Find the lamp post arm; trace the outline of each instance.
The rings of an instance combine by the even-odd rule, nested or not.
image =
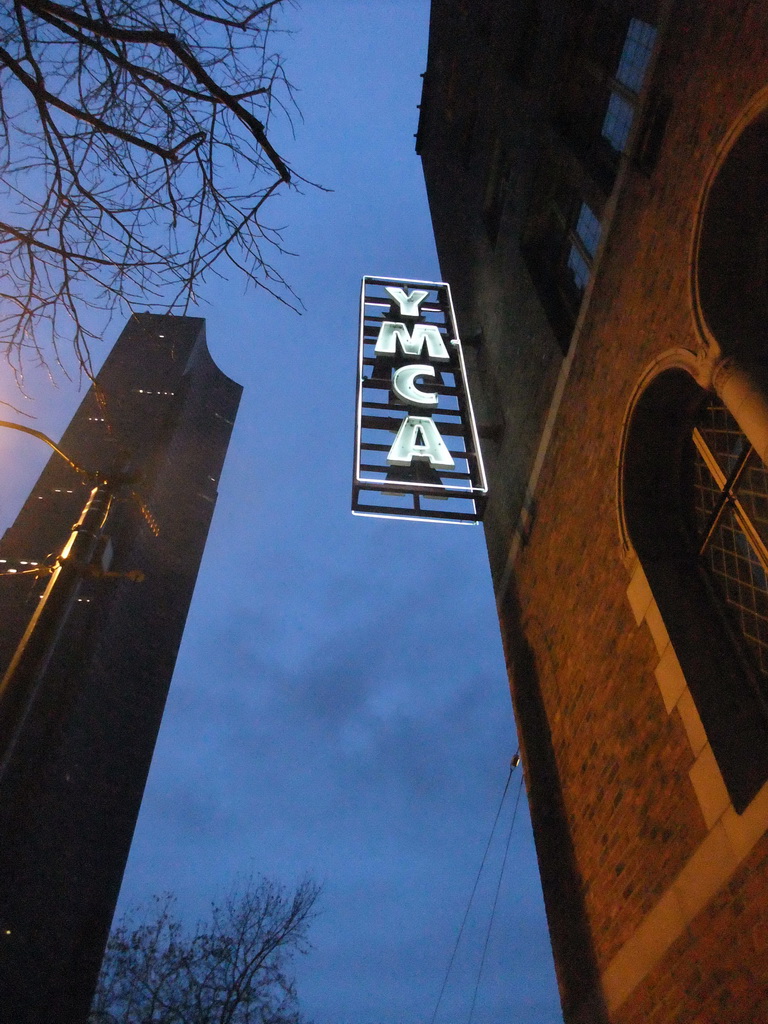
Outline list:
[[[0,786],[4,779],[24,731],[25,724],[36,701],[49,661],[66,626],[79,591],[84,574],[93,563],[115,493],[125,485],[136,482],[136,474],[129,472],[127,452],[122,454],[118,467],[108,474],[86,470],[69,457],[45,433],[16,423],[0,420],[0,426],[26,433],[43,441],[73,469],[94,484],[87,502],[64,547],[57,559],[51,576],[12,659],[0,682]]]
[[[78,465],[61,450],[50,437],[39,431],[29,427],[9,421],[0,420],[0,427],[12,429],[31,435],[43,441],[51,448],[71,467],[78,473],[91,479],[99,475],[89,471]]]
[[[114,495],[114,485],[105,481],[95,486],[56,563],[48,583],[13,657],[0,683],[0,784],[12,759],[51,657],[63,632],[79,593],[84,571],[93,562]]]

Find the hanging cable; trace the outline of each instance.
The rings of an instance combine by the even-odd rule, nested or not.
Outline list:
[[[501,867],[482,953],[468,1020],[468,1024],[471,1024],[484,965],[497,905],[514,826],[522,790],[523,778],[521,773],[518,790]]]
[[[449,961],[431,1020],[429,1024],[435,1024],[436,1019],[463,932],[487,857],[488,853],[515,767],[519,764],[519,752],[513,756],[510,765],[510,769],[482,859],[455,942]]]

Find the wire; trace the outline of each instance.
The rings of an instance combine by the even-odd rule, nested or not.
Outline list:
[[[501,867],[484,944],[468,1020],[468,1024],[471,1024],[484,965],[497,905],[514,826],[522,790],[523,778],[521,773],[518,790]]]
[[[503,805],[510,783],[514,769],[519,761],[517,753],[511,763],[509,772],[482,859],[457,936],[449,961],[431,1020],[429,1024],[435,1024],[436,1019],[463,932],[487,857]]]

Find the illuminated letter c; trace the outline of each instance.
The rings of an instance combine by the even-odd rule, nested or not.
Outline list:
[[[429,393],[419,390],[414,383],[416,376],[435,377],[435,369],[428,365],[410,364],[399,367],[393,374],[392,387],[395,395],[408,405],[437,406],[439,401],[438,395],[433,392]]]

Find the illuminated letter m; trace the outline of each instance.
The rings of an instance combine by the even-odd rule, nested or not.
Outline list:
[[[404,355],[417,357],[421,357],[423,348],[426,346],[428,357],[437,361],[450,361],[450,356],[438,327],[430,324],[415,324],[411,335],[407,326],[401,323],[385,321],[381,326],[375,348],[376,355],[395,355],[399,344]]]

